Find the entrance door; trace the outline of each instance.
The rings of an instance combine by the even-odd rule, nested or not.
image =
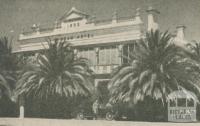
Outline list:
[[[109,99],[109,95],[108,84],[108,80],[101,80],[103,81],[99,81],[97,87],[97,97],[99,101],[102,105],[106,105]]]

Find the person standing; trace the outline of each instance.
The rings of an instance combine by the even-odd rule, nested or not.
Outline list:
[[[92,108],[93,110],[94,115],[94,119],[97,119],[99,112],[99,103],[97,99],[93,104]]]

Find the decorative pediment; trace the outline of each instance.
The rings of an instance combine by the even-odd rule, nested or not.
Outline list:
[[[81,11],[77,10],[75,7],[71,7],[73,8],[68,12],[63,15],[60,19],[60,20],[65,21],[71,21],[81,19],[87,18],[89,15],[86,14]]]

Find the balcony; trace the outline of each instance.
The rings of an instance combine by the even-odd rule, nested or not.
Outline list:
[[[116,64],[114,65],[101,65],[91,66],[90,68],[97,74],[110,74],[114,68],[118,67],[118,65]]]

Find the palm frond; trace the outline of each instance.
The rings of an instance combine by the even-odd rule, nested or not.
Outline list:
[[[93,86],[91,80],[92,73],[88,65],[88,60],[86,59],[76,59],[70,44],[66,42],[50,41],[49,40],[48,45],[49,48],[45,50],[43,54],[39,54],[37,58],[37,64],[33,65],[31,69],[30,68],[23,73],[17,84],[16,92],[20,95],[21,93],[29,95],[36,94],[37,97],[42,98],[47,98],[51,96],[56,94],[57,95],[68,97],[72,97],[77,95],[90,96],[93,89]]]
[[[139,101],[142,101],[146,96],[150,96],[156,99],[161,99],[164,105],[166,104],[166,100],[169,94],[173,91],[180,89],[180,87],[190,90],[193,88],[194,91],[199,92],[199,87],[200,87],[198,79],[193,77],[198,73],[192,70],[195,63],[193,59],[188,57],[188,55],[185,50],[175,45],[171,41],[171,35],[167,32],[162,33],[157,30],[155,31],[151,31],[146,34],[146,38],[141,40],[135,44],[138,46],[133,50],[131,50],[130,59],[131,62],[118,68],[113,74],[113,76],[109,84],[109,86],[111,97],[111,101],[119,102],[120,101],[125,102],[129,101],[135,104]],[[195,49],[199,49],[197,44]],[[195,54],[199,54],[198,50]]]

